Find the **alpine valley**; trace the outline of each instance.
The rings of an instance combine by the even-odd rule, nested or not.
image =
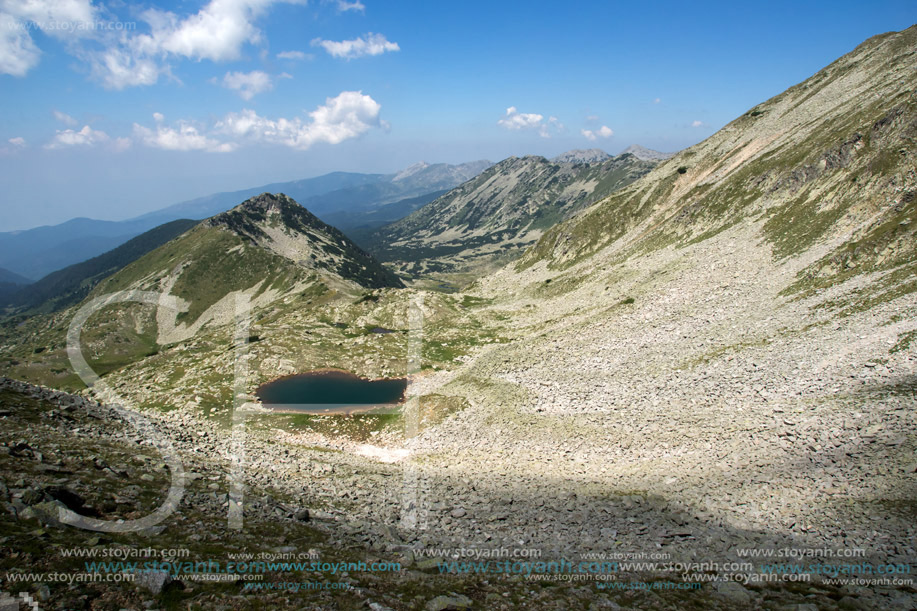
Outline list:
[[[203,220],[181,208],[151,235],[68,269],[7,306],[0,331],[1,500],[6,519],[0,550],[25,550],[0,565],[38,572],[84,565],[57,552],[75,545],[144,547],[152,536],[203,561],[251,548],[368,563],[397,563],[399,574],[324,565],[267,568],[264,581],[349,583],[348,589],[323,588],[298,599],[290,591],[252,588],[253,581],[201,581],[153,572],[143,584],[93,583],[106,608],[345,609],[904,609],[917,607],[917,590],[910,581],[838,582],[839,564],[906,569],[917,563],[917,26],[872,38],[810,78],[753,107],[701,143],[671,155],[634,146],[616,157],[592,150],[453,166],[416,166],[401,174],[335,187],[368,204],[337,229],[344,210],[277,188],[216,200]],[[325,369],[343,370],[368,379],[410,377],[400,412],[327,417],[270,411],[256,400],[258,386],[284,376]],[[172,516],[141,533],[83,531],[61,523],[60,507],[109,520],[138,519],[163,502],[175,472],[150,439],[167,438],[184,465],[185,492]],[[455,550],[507,549],[510,561],[570,562],[572,576],[472,567]],[[36,584],[49,608],[96,608],[73,587]],[[89,389],[71,365],[75,342],[99,380]],[[770,557],[766,551],[856,551],[856,556]],[[829,567],[800,575],[784,561]],[[137,429],[116,403],[142,418],[148,430]],[[75,336],[70,325],[81,312],[91,312]],[[245,527],[232,526],[233,510],[244,513]]]

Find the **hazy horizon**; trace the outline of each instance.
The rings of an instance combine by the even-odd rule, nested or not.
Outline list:
[[[722,3],[701,7],[667,3],[644,7],[583,3],[558,9],[538,4],[492,6],[481,2],[451,6],[325,1],[306,4],[258,0],[185,4],[165,2],[131,7],[80,0],[61,6],[49,1],[0,10],[5,31],[0,40],[0,84],[4,89],[0,142],[0,175],[6,199],[3,232],[85,218],[122,220],[208,194],[318,176],[333,171],[392,173],[419,161],[453,163],[535,154],[550,157],[571,149],[600,148],[614,155],[633,143],[669,153],[700,142],[740,114],[807,77],[872,36],[912,25],[912,3],[890,1],[866,14],[854,3],[777,4],[764,11]]]

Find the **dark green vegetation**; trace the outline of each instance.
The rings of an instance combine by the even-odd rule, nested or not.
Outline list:
[[[8,298],[7,304],[15,307],[38,312],[50,312],[57,311],[75,304],[83,300],[99,282],[152,250],[175,238],[196,225],[197,221],[183,219],[170,222],[150,230],[103,254],[52,273],[22,289]]]

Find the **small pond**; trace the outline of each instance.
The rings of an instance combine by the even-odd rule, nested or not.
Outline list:
[[[320,370],[281,378],[259,386],[255,394],[265,406],[276,411],[311,414],[346,414],[395,408],[404,401],[407,379],[403,378],[368,380],[348,372],[335,370]]]

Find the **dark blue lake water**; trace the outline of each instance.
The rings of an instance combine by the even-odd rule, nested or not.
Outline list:
[[[391,408],[403,402],[408,380],[403,378],[372,380],[363,379],[351,373],[340,371],[317,371],[284,377],[260,386],[256,391],[256,395],[266,407],[280,411],[319,414],[363,412],[385,407]]]

